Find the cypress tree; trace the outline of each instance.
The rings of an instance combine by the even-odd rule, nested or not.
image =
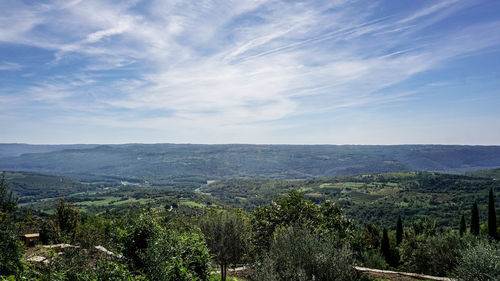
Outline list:
[[[403,228],[402,221],[400,216],[398,216],[398,218],[396,230],[396,243],[398,247],[402,241],[403,235]]]
[[[480,230],[479,222],[479,218],[478,207],[476,202],[475,201],[472,207],[471,224],[470,232],[474,235],[479,235],[479,228]]]
[[[498,239],[496,221],[496,214],[494,202],[493,190],[494,189],[490,188],[488,206],[488,233],[490,237],[494,239]]]
[[[387,263],[390,264],[391,260],[390,255],[390,245],[387,230],[385,227],[383,230],[383,236],[381,244],[381,251],[383,256],[384,256]]]
[[[461,219],[460,226],[460,236],[462,236],[466,231],[466,224],[465,217],[463,214]]]

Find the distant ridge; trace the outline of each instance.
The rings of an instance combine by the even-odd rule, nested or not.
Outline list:
[[[81,144],[59,145],[35,145],[20,143],[0,143],[0,157],[8,157],[19,156],[26,153],[42,153],[62,150],[69,149],[73,149],[92,148],[98,146],[93,144]]]
[[[38,172],[69,176],[80,179],[112,178],[159,184],[174,180],[202,182],[211,179],[238,178],[246,177],[259,178],[299,179],[317,177],[401,171],[435,171],[451,173],[463,173],[476,170],[496,168],[500,167],[500,146],[423,145],[258,145],[236,144],[205,145],[195,144],[133,144],[111,145],[50,145],[0,144],[0,170],[13,170]]]

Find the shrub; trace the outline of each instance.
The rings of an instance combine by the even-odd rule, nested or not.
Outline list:
[[[186,233],[165,232],[146,250],[143,256],[145,266],[143,270],[150,280],[168,280],[177,281],[186,280],[207,280],[210,272],[210,256],[209,251],[203,239],[198,234],[192,233]]]
[[[204,280],[208,279],[210,268],[210,256],[209,251],[202,237],[194,233],[178,233],[166,229],[159,224],[153,214],[146,213],[141,215],[136,224],[131,226],[123,232],[122,241],[123,253],[132,268],[142,272],[151,280]]]
[[[353,222],[345,216],[341,208],[337,205],[330,201],[325,201],[322,205],[318,205],[311,201],[304,198],[304,194],[291,189],[285,198],[277,198],[269,204],[258,207],[252,213],[251,217],[253,232],[253,242],[258,254],[263,253],[269,249],[271,241],[275,231],[281,227],[297,226],[298,225],[308,228],[321,235],[329,236],[333,235],[341,239],[349,239],[353,238]]]
[[[313,234],[307,228],[289,227],[278,232],[275,238],[271,244],[270,251],[257,262],[254,277],[258,281],[281,281],[330,280],[358,280],[358,275],[354,268],[354,257],[352,251],[346,246],[332,239],[324,238],[317,234]]]
[[[21,242],[19,242],[17,236],[14,231],[12,224],[4,215],[2,219],[2,213],[0,213],[0,275],[17,275],[21,273],[23,269],[22,259],[24,252],[24,248]]]
[[[454,273],[458,281],[477,281],[498,280],[500,277],[500,246],[494,242],[489,242],[485,240],[481,240],[477,242],[469,244],[469,246],[461,251],[458,260]]]
[[[361,253],[361,262],[364,267],[380,269],[387,269],[389,266],[386,261],[385,259],[380,252],[381,251],[373,250],[368,250]]]
[[[99,261],[95,269],[93,272],[91,280],[108,281],[120,281],[124,280],[127,281],[146,280],[146,278],[141,276],[135,276],[128,270],[126,265],[109,261]]]
[[[459,251],[465,247],[465,239],[454,233],[449,233],[432,236],[424,235],[410,235],[400,244],[400,260],[402,264],[402,268],[407,271],[440,276],[445,276],[452,271],[456,264]]]

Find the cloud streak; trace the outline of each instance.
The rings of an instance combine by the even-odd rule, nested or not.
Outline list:
[[[415,76],[437,68],[456,57],[476,54],[500,45],[500,21],[477,22],[462,28],[452,27],[424,35],[421,31],[451,17],[470,6],[454,0],[439,1],[412,11],[378,15],[383,3],[343,1],[306,1],[302,2],[268,1],[99,1],[90,0],[69,2],[50,1],[45,4],[24,5],[14,1],[4,4],[11,13],[2,12],[0,24],[14,27],[8,30],[0,30],[0,42],[34,47],[51,52],[53,56],[47,67],[51,69],[71,69],[67,72],[61,71],[57,80],[42,75],[22,91],[36,102],[75,109],[84,119],[97,124],[121,128],[142,126],[159,131],[176,123],[191,130],[230,128],[235,132],[242,127],[255,132],[274,123],[290,127],[285,120],[335,112],[339,109],[398,102],[411,95],[419,96],[419,89],[398,90],[397,86]],[[25,68],[16,62],[2,62],[0,71],[19,71]],[[163,116],[150,117],[146,112],[154,112]],[[13,14],[21,15],[22,21]]]

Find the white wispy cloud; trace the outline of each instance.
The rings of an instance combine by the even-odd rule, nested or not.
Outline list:
[[[20,70],[24,67],[22,65],[17,63],[11,62],[1,62],[0,65],[0,70],[15,71]]]
[[[26,5],[11,1],[0,6],[12,13],[2,12],[0,26],[13,26],[7,30],[0,29],[0,42],[28,45],[54,52],[53,68],[74,62],[78,65],[56,81],[41,81],[25,90],[34,100],[77,108],[84,116],[89,106],[103,110],[86,118],[92,122],[118,127],[137,126],[159,129],[169,126],[195,129],[206,128],[244,128],[248,131],[264,130],[268,122],[362,105],[394,102],[419,93],[415,90],[399,91],[387,89],[418,74],[435,68],[453,57],[469,55],[500,44],[500,22],[476,23],[464,28],[456,28],[424,38],[418,32],[474,4],[455,0],[436,1],[415,11],[379,17],[376,12],[379,8],[377,3],[359,3],[355,1],[310,1],[298,2],[253,0],[223,1],[118,1],[89,0],[85,1],[50,1],[44,4]],[[169,114],[154,118],[140,115],[120,112],[162,111]],[[0,62],[0,70],[20,70],[21,64]],[[97,73],[92,77],[80,82],[77,75]],[[110,116],[106,111],[117,112]]]

